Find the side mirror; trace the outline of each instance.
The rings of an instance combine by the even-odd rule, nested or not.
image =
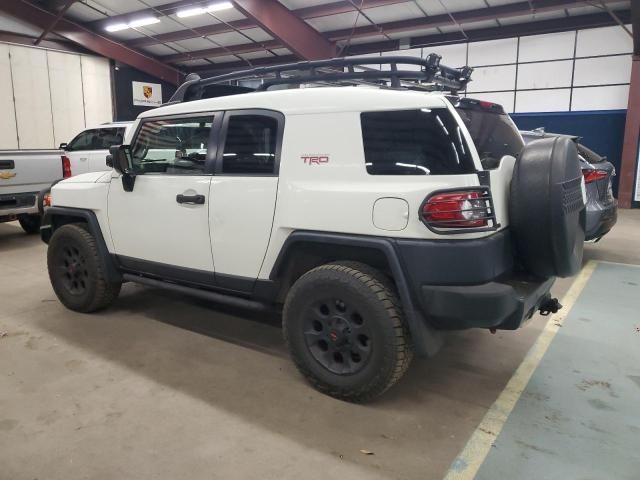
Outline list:
[[[123,189],[128,192],[132,191],[135,181],[135,174],[132,167],[133,167],[131,160],[131,151],[129,145],[114,145],[109,148],[109,154],[106,158],[106,164],[122,175]]]
[[[68,145],[68,143],[64,143],[64,142],[60,144],[59,147],[60,150],[65,150]]]

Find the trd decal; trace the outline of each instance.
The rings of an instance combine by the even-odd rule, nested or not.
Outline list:
[[[329,161],[329,156],[324,154],[313,154],[307,155],[305,154],[300,157],[304,162],[305,164],[310,165],[316,165],[327,164]]]

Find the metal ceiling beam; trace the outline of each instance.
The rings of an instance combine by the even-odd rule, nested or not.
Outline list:
[[[590,0],[531,0],[515,3],[477,9],[443,14],[365,26],[353,29],[349,28],[325,33],[326,37],[334,41],[350,38],[356,38],[379,34],[381,31],[385,33],[400,33],[407,30],[426,29],[454,25],[452,15],[457,24],[461,24],[519,16],[535,13],[541,13],[555,11],[573,7],[586,6],[590,5]],[[601,0],[601,3],[608,3],[619,2],[619,0]]]
[[[100,55],[110,58],[131,66],[173,84],[179,84],[182,77],[181,72],[155,59],[140,53],[112,40],[98,35],[82,26],[61,17],[54,29],[56,34]],[[0,11],[45,30],[56,17],[56,15],[25,0],[1,0],[0,5]]]
[[[533,33],[548,33],[573,29],[613,25],[615,21],[606,13],[598,13],[556,19],[480,29],[467,29],[464,34],[460,31],[411,38],[411,46],[434,45],[469,40],[475,41],[526,35]],[[230,53],[248,53],[265,49],[282,48],[276,40],[259,44],[243,44],[220,48],[201,50],[159,57],[163,62],[172,63],[192,59],[200,59],[226,55]],[[398,39],[350,46],[343,54],[348,55],[356,55],[384,51],[396,50],[400,47]],[[627,24],[630,20],[631,13],[627,10],[617,11],[617,16]]]
[[[636,55],[640,55],[640,2],[637,0],[631,0],[631,20],[633,37],[634,53]]]
[[[70,42],[45,39],[38,45],[41,47],[56,50],[74,53],[90,53],[89,51],[79,46]],[[28,46],[33,46],[36,39],[36,37],[28,35],[20,34],[14,32],[0,31],[0,42],[11,43]]]
[[[57,24],[67,11],[77,0],[66,0],[66,2],[59,10],[55,18],[51,22],[43,31],[41,35],[35,40],[34,45],[36,46],[41,43],[41,42],[52,30]]]
[[[259,44],[252,44],[254,43],[234,45],[226,47],[215,48],[199,50],[190,52],[178,53],[159,57],[160,60],[167,63],[174,63],[182,61],[207,58],[212,58],[220,56],[248,53],[268,49],[281,48],[282,46],[280,42],[275,40],[271,41],[262,42]]]
[[[467,29],[464,33],[458,32],[412,37],[410,43],[411,47],[415,47],[453,43],[465,41],[474,41],[489,40],[539,34],[560,32],[564,31],[615,25],[617,23],[606,13],[595,13],[540,21],[474,30]],[[622,10],[617,12],[618,16],[626,22],[630,19],[630,10]],[[357,54],[357,46],[355,46],[349,54]]]
[[[114,23],[128,22],[136,18],[148,16],[171,15],[184,8],[211,4],[213,0],[181,0],[155,7],[143,9],[87,23],[86,26],[92,30],[101,31],[109,24]],[[358,11],[356,7],[350,0],[345,0],[325,4],[291,10],[298,18],[307,19]],[[217,24],[210,27],[219,27],[214,33],[222,33],[231,31],[235,28],[242,29],[256,27],[252,22],[234,21],[223,24]],[[364,8],[371,8],[392,5],[400,3],[406,3],[412,0],[364,0]],[[191,38],[190,36],[177,39]]]
[[[466,30],[465,34],[472,41],[488,40],[557,32],[585,28],[591,28],[615,25],[615,21],[607,13],[597,13],[559,19],[545,20],[521,24],[472,30]],[[449,33],[409,38],[411,47],[424,47],[464,42],[468,41],[461,32],[453,32]],[[399,40],[393,40],[366,44],[354,45],[346,49],[345,55],[358,55],[398,50],[399,46]],[[237,68],[246,68],[246,62],[233,62],[192,68],[188,71],[216,74]],[[274,65],[294,61],[296,57],[286,57],[271,57],[251,61],[257,65]],[[631,14],[629,10],[618,11],[618,15],[626,22],[630,21]]]
[[[289,10],[277,0],[231,0],[235,7],[295,54],[305,60],[316,60],[334,57],[336,53],[336,47],[321,34]]]

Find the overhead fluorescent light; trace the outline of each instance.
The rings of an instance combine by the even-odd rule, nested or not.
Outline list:
[[[177,17],[182,18],[194,16],[202,14],[214,12],[229,9],[234,7],[230,2],[219,2],[207,6],[201,7],[197,7],[180,10],[176,12]]]
[[[115,32],[123,30],[130,28],[128,24],[124,23],[119,23],[117,24],[107,25],[105,29],[109,32]]]
[[[159,19],[155,17],[144,17],[146,18],[142,18],[129,22],[129,27],[132,28],[140,27],[155,24],[160,23],[160,19]]]
[[[155,17],[144,17],[132,21],[128,23],[119,23],[106,26],[105,30],[109,32],[116,32],[132,28],[140,27],[155,24],[160,22],[160,19]]]

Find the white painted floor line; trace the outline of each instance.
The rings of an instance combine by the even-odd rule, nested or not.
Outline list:
[[[563,308],[556,314],[550,316],[545,327],[534,344],[497,399],[489,409],[462,451],[452,464],[444,480],[472,480],[476,475],[517,402],[552,341],[592,274],[598,262],[594,261],[589,261],[578,275],[561,302]]]
[[[640,268],[640,264],[631,264],[627,263],[617,262],[602,260],[597,260],[597,263],[610,264],[614,265],[618,265],[626,267],[631,267]]]

